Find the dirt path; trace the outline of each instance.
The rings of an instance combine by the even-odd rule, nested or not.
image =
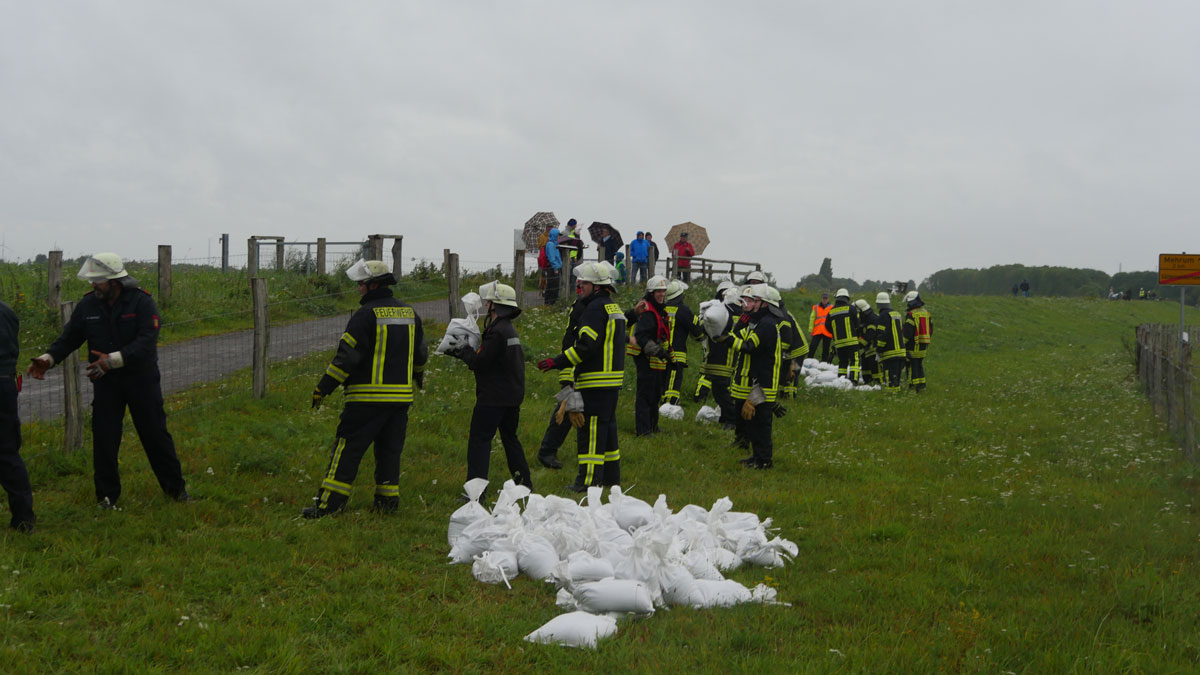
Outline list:
[[[158,356],[164,394],[171,394],[202,383],[220,380],[239,370],[252,367],[253,330],[235,332],[195,339],[159,347]],[[349,318],[348,314],[271,327],[269,351],[271,362],[300,357],[325,350],[331,354]],[[62,416],[62,364],[48,373],[45,380],[39,381],[25,376],[23,390],[19,398],[19,411],[22,422]],[[423,320],[445,323],[450,316],[447,300],[414,303],[414,307]],[[81,365],[79,365],[84,406],[91,406],[92,389]],[[526,308],[540,301],[537,291],[526,293]],[[314,382],[319,374],[314,372]]]

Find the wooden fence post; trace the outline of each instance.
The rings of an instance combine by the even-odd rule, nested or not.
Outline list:
[[[285,269],[285,249],[283,239],[281,238],[276,241],[276,271],[282,271]]]
[[[447,248],[447,274],[449,293],[448,297],[449,315],[450,318],[459,318],[465,313],[461,308],[460,287],[460,283],[458,271],[459,257],[457,253],[449,253]]]
[[[574,294],[574,289],[572,281],[574,270],[570,258],[562,255],[562,266],[560,270],[559,282],[560,286],[558,297],[558,301],[561,302],[565,299],[572,298]],[[573,302],[568,299],[568,303]]]
[[[50,308],[59,308],[61,304],[62,286],[62,251],[58,250],[51,250],[48,255],[47,269],[48,295],[47,303]]]
[[[223,273],[228,271],[229,265],[229,255],[230,235],[226,233],[221,235],[221,270]]]
[[[514,252],[514,258],[513,285],[516,295],[518,306],[524,308],[525,304],[524,297],[525,267],[525,261],[526,251],[522,248],[517,248]]]
[[[269,336],[269,323],[266,279],[257,277],[251,280],[254,325],[253,342],[253,397],[260,399],[265,397],[267,390],[267,367]]]
[[[319,237],[317,240],[316,267],[317,274],[322,276],[326,274],[327,250],[327,240],[323,237]]]
[[[83,421],[81,382],[79,374],[79,357],[73,352],[62,362],[64,415],[64,450],[68,452],[76,451],[82,448],[84,431]],[[67,323],[75,306],[74,302],[69,301],[61,304],[60,309],[60,315],[63,326]]]
[[[370,235],[368,238],[368,255],[370,260],[382,260],[382,237],[379,235]]]
[[[256,278],[258,273],[258,242],[253,236],[247,239],[247,272],[250,279]]]
[[[172,290],[172,247],[169,245],[158,245],[158,303],[160,307],[166,305],[170,299]]]
[[[402,275],[402,236],[398,236],[394,238],[392,247],[393,275],[399,280]]]

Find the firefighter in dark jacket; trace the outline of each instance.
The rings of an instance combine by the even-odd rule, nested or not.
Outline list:
[[[796,380],[803,360],[808,354],[809,348],[807,340],[795,317],[787,309],[780,292],[773,287],[768,286],[768,303],[771,313],[777,318],[782,342],[781,349],[782,358],[781,362],[779,399],[794,398],[797,392]]]
[[[347,276],[357,283],[361,306],[351,317],[333,358],[312,394],[312,408],[319,408],[325,398],[340,385],[344,388],[345,405],[339,419],[328,467],[313,505],[301,510],[304,518],[318,518],[340,511],[346,504],[361,461],[368,447],[374,444],[375,468],[375,491],[373,509],[382,513],[396,512],[399,502],[400,457],[405,443],[409,411],[417,388],[423,385],[423,375],[428,353],[420,318],[411,306],[394,297],[391,287],[397,281],[384,262],[359,260],[346,271]]]
[[[118,458],[125,412],[128,408],[146,455],[164,493],[176,501],[189,500],[172,436],[168,431],[162,397],[156,345],[159,329],[159,318],[154,301],[125,270],[122,260],[115,253],[100,253],[86,259],[77,276],[91,283],[93,290],[80,300],[61,334],[43,355],[33,359],[28,371],[31,376],[41,380],[47,370],[66,359],[86,341],[89,351],[87,375],[94,385],[92,423],[95,496],[99,507],[114,509],[121,494]]]
[[[670,280],[666,291],[664,304],[668,319],[670,362],[668,366],[666,388],[662,398],[663,403],[678,405],[683,387],[684,374],[687,366],[688,337],[699,341],[703,336],[703,330],[693,311],[684,303],[683,296],[688,287],[687,283],[679,280]]]
[[[742,288],[743,312],[739,319],[735,334],[734,348],[740,358],[731,383],[731,394],[738,407],[752,455],[740,461],[742,465],[756,469],[769,469],[773,467],[772,422],[776,412],[781,366],[783,358],[777,320],[770,310],[768,287],[763,283]]]
[[[555,470],[561,469],[563,465],[556,455],[572,427],[571,423],[566,416],[558,414],[559,402],[556,398],[555,406],[551,411],[549,421],[538,450],[537,459],[543,466]],[[569,315],[568,324],[561,341],[561,349],[565,351],[574,345],[578,329],[578,323],[586,303],[577,298],[573,304]],[[568,389],[574,392],[574,367],[568,367],[559,371],[558,380],[562,390],[560,394],[565,395]]]
[[[838,361],[838,376],[853,380],[857,379],[855,357],[859,347],[858,340],[860,330],[857,306],[850,305],[850,296],[847,289],[841,288],[836,291],[834,305],[828,314],[828,322],[833,332],[833,345]]]
[[[917,291],[910,291],[906,296],[907,312],[904,324],[904,335],[909,375],[909,388],[919,392],[926,388],[926,381],[924,362],[930,344],[933,329],[931,315]]]
[[[525,390],[524,353],[512,322],[521,312],[516,300],[515,290],[510,286],[494,281],[479,287],[480,298],[486,302],[487,314],[478,350],[465,346],[452,353],[465,362],[474,374],[476,383],[476,402],[472,415],[467,450],[467,479],[488,478],[492,440],[498,431],[505,453],[509,471],[515,483],[533,489],[529,468],[518,434],[519,416]]]
[[[625,314],[627,325],[633,324],[624,352],[633,359],[636,373],[635,418],[635,432],[638,437],[658,432],[659,406],[667,386],[668,370],[670,366],[670,328],[665,299],[668,283],[664,276],[654,275],[646,282],[646,294],[635,306]]]
[[[710,391],[720,410],[719,422],[725,429],[734,429],[737,425],[738,415],[729,389],[737,354],[732,348],[733,342],[733,331],[741,311],[741,299],[739,290],[731,285],[724,291],[723,304],[730,314],[730,318],[721,334],[715,337],[706,335],[706,355],[695,393],[695,400],[702,402]]]
[[[854,302],[859,311],[861,333],[859,337],[860,352],[863,384],[876,385],[881,383],[881,374],[876,349],[877,333],[879,329],[877,315],[865,299],[859,299]]]
[[[623,381],[626,334],[626,318],[611,297],[616,283],[616,271],[610,263],[602,262],[585,262],[577,268],[579,295],[585,305],[580,320],[575,344],[556,357],[544,359],[537,364],[541,372],[575,366],[575,388],[582,398],[583,408],[578,435],[579,470],[575,482],[567,488],[575,492],[584,492],[590,487],[620,485],[620,454],[617,434],[616,411],[618,397]]]
[[[0,302],[0,483],[7,495],[10,512],[10,527],[27,534],[34,532],[36,519],[33,509],[33,495],[26,467],[18,452],[22,443],[18,407],[19,380],[16,370],[19,347],[19,319],[13,310],[4,302]]]
[[[878,292],[876,300],[877,319],[876,350],[881,367],[884,390],[898,392],[900,388],[901,376],[905,362],[906,352],[903,341],[902,315],[891,308],[890,296],[886,291]]]

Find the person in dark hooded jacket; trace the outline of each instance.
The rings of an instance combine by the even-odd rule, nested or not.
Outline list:
[[[525,391],[524,354],[512,320],[521,313],[513,287],[494,281],[479,287],[479,295],[487,304],[487,316],[479,347],[475,350],[465,346],[451,353],[465,362],[474,374],[476,382],[476,403],[472,414],[467,451],[468,480],[475,478],[488,478],[492,440],[498,430],[505,453],[510,474],[515,483],[533,489],[529,468],[522,445],[517,435],[520,410]]]

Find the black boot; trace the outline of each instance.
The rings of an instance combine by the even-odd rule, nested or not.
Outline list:
[[[537,459],[544,467],[554,470],[562,469],[563,465],[561,461],[553,454],[539,454],[537,455]]]
[[[399,497],[394,497],[375,495],[372,508],[376,513],[383,514],[392,514],[398,512]]]

